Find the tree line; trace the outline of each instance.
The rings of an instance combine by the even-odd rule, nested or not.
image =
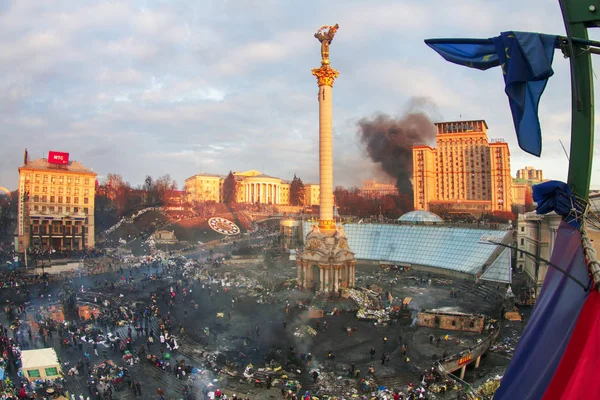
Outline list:
[[[113,210],[120,216],[130,213],[133,211],[146,207],[162,206],[167,204],[177,189],[177,183],[167,174],[155,179],[147,175],[142,186],[133,187],[130,183],[125,181],[120,174],[109,173],[105,181],[98,185],[96,192],[96,197],[95,202],[96,210],[104,211]]]

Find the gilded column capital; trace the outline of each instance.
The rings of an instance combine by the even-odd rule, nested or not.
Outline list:
[[[317,77],[318,86],[328,86],[332,87],[335,79],[339,76],[339,71],[332,68],[328,65],[324,65],[319,68],[312,69],[312,74]]]

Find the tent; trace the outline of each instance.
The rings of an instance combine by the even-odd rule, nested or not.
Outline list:
[[[40,379],[57,379],[62,373],[58,359],[55,350],[52,348],[43,348],[45,349],[25,350],[21,351],[21,363],[24,374],[25,377],[31,380]]]

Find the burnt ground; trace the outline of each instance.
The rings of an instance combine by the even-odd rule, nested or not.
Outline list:
[[[278,398],[280,394],[277,388],[271,390],[257,389],[240,378],[216,373],[227,362],[239,375],[248,363],[261,368],[271,359],[288,371],[301,371],[297,378],[306,390],[312,388],[309,371],[298,358],[300,352],[313,354],[312,368],[326,369],[345,377],[348,366],[352,361],[365,376],[369,365],[374,365],[376,382],[387,387],[399,387],[419,380],[423,370],[431,367],[433,361],[445,352],[452,354],[470,346],[479,335],[437,330],[413,326],[414,314],[421,309],[435,309],[472,313],[481,313],[498,318],[502,294],[495,286],[477,286],[471,281],[451,281],[447,278],[431,276],[432,284],[428,284],[427,276],[408,272],[386,271],[374,265],[357,265],[357,286],[376,284],[385,290],[390,290],[395,298],[412,297],[411,314],[386,324],[358,320],[352,311],[335,316],[327,315],[320,321],[321,327],[327,322],[327,329],[312,336],[298,337],[293,334],[295,327],[316,326],[316,321],[308,319],[306,307],[298,307],[298,302],[331,311],[333,307],[353,309],[353,302],[317,298],[311,293],[283,287],[282,282],[296,276],[295,266],[289,262],[278,262],[269,268],[262,265],[222,266],[215,272],[229,276],[227,293],[217,283],[211,286],[197,282],[184,303],[180,297],[171,311],[173,326],[184,325],[188,336],[179,339],[180,349],[172,353],[172,360],[182,359],[199,370],[213,370],[202,379],[203,383],[211,382],[229,394],[234,393],[252,398]],[[158,387],[163,389],[167,398],[180,398],[184,381],[178,380],[172,372],[164,372],[143,360],[129,368],[132,378],[142,383],[143,398],[154,398]],[[133,292],[118,288],[114,293],[96,288],[98,296],[107,295],[114,299],[122,295],[123,304],[149,300],[150,293],[166,291],[174,282],[167,276],[155,281],[141,280],[144,271],[132,271],[133,276],[139,280]],[[482,362],[479,371],[467,370],[466,381],[474,381],[484,375],[502,371],[508,362],[508,358],[490,353]],[[120,281],[121,275],[115,274],[75,279],[76,286],[94,287],[95,281]],[[63,351],[55,337],[53,344],[62,360],[74,364],[82,355],[76,350]],[[84,377],[69,377],[67,386],[76,394],[88,394]],[[450,341],[442,341],[439,347],[428,342],[430,333],[439,336],[450,335]],[[519,322],[507,328],[508,336],[518,337],[523,327]],[[96,358],[90,345],[85,351],[92,355],[92,363],[102,362],[102,346]],[[114,393],[114,398],[134,398],[129,389]],[[408,347],[409,364],[402,355],[400,338]],[[120,356],[107,349],[110,358],[118,364],[123,364]],[[390,355],[390,360],[381,366],[380,358],[383,351]],[[33,310],[48,301],[37,299],[30,304]],[[352,336],[347,336],[345,330],[348,325],[356,328]],[[58,296],[59,284],[51,286],[53,298]],[[167,305],[159,300],[161,312],[166,315]],[[373,361],[368,353],[371,347],[377,350]],[[117,329],[119,334],[126,336],[127,326]],[[196,398],[201,398],[199,380],[194,387],[198,393]],[[449,292],[458,289],[458,298],[451,298]],[[334,362],[327,360],[328,350],[335,356]],[[284,310],[286,302],[291,305],[288,315]],[[153,320],[151,327],[158,333],[157,323]],[[135,348],[146,341],[140,337]],[[204,329],[209,327],[211,334],[207,337]],[[258,337],[255,332],[257,325],[261,331]],[[388,338],[387,344],[382,343],[384,336]],[[219,356],[214,360],[213,352]]]

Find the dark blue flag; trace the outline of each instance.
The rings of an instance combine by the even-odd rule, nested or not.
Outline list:
[[[501,65],[505,82],[505,92],[508,96],[519,145],[524,151],[537,156],[541,155],[541,131],[538,115],[538,109],[539,101],[547,83],[548,78],[553,75],[552,65],[554,50],[558,42],[558,36],[524,32],[503,32],[500,36],[489,39],[429,39],[424,42],[441,55],[446,60],[453,63],[483,70]]]

